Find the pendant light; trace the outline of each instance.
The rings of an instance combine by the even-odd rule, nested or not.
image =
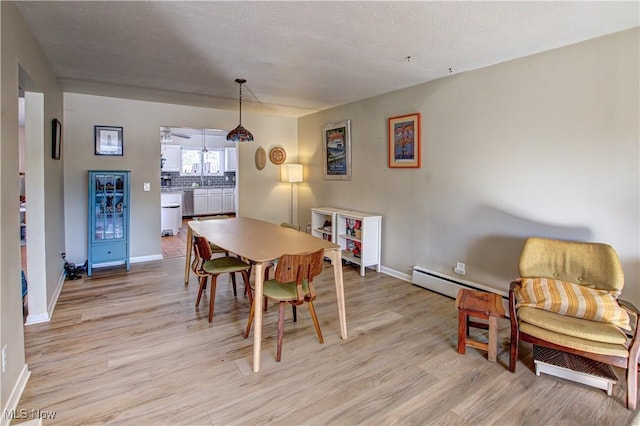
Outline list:
[[[239,125],[234,129],[228,133],[226,138],[228,141],[239,142],[250,142],[254,140],[253,134],[243,127],[241,123],[242,105],[242,84],[246,83],[246,79],[237,79],[235,80],[239,85]]]
[[[206,153],[208,152],[208,150],[206,146],[205,129],[202,129],[202,148],[201,152]]]

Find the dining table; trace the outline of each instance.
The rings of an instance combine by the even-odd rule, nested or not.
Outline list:
[[[204,237],[212,243],[247,260],[255,265],[254,284],[255,289],[254,300],[262,301],[263,293],[264,270],[267,266],[284,254],[301,254],[324,249],[325,257],[329,259],[332,265],[335,284],[341,339],[347,339],[346,315],[342,266],[342,254],[340,246],[331,242],[300,231],[250,217],[233,217],[233,218],[210,220],[194,220],[188,222],[186,255],[184,284],[188,285],[189,281],[192,246],[192,238],[194,234]],[[258,372],[260,367],[263,303],[255,303],[253,355],[253,371]]]

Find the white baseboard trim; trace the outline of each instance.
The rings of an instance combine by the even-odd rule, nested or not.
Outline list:
[[[27,318],[24,324],[26,326],[37,324],[50,321],[50,317],[48,312],[41,312],[43,313],[32,314],[28,314]]]
[[[5,406],[2,411],[2,416],[0,421],[0,425],[4,426],[8,426],[11,422],[10,413],[15,413],[20,399],[23,393],[28,381],[31,374],[27,364],[25,364],[11,393],[9,397]]]
[[[410,283],[412,282],[412,278],[411,275],[403,273],[387,267],[383,266],[381,266],[381,273],[391,276]]]
[[[47,312],[43,312],[34,314],[28,314],[27,318],[24,325],[26,326],[50,321],[52,317],[58,299],[61,293],[66,277],[66,271],[63,269],[58,279],[57,285],[53,295],[48,305]]]
[[[162,260],[163,258],[162,254],[153,254],[155,255],[140,256],[134,257],[130,257],[130,263],[139,263],[158,260]],[[110,267],[114,266],[123,265],[127,262],[123,261],[116,261],[114,262],[107,262],[94,265],[92,269],[97,269],[106,267]]]
[[[130,260],[131,263],[139,263],[158,260],[162,260],[164,255],[160,254],[156,254],[154,255],[131,257]]]
[[[66,279],[66,272],[63,268],[58,280],[57,286],[51,299],[48,306],[49,317],[52,318],[54,310]]]

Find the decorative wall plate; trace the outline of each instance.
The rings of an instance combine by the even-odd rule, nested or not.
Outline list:
[[[284,163],[286,159],[286,153],[284,149],[280,147],[275,147],[270,150],[269,157],[272,163],[276,165],[280,165]]]
[[[266,163],[266,153],[264,149],[260,146],[256,149],[255,156],[255,165],[258,170],[262,170],[265,167]]]

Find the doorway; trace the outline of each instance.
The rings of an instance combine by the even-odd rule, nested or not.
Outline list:
[[[24,194],[21,198],[19,206],[21,227],[20,232],[20,237],[24,235],[24,239],[20,238],[21,257],[21,264],[27,284],[27,292],[24,299],[26,305],[25,314],[25,325],[37,323],[49,320],[46,279],[45,224],[45,181],[44,152],[43,145],[45,138],[44,121],[44,94],[27,90],[21,80],[21,86],[19,90],[19,103],[24,105],[19,112],[19,149],[20,155],[23,159],[24,171],[24,187]]]
[[[226,140],[227,131],[215,129],[192,128],[172,126],[162,126],[160,130],[161,160],[160,184],[162,189],[160,210],[161,216],[161,245],[164,258],[185,256],[186,221],[203,216],[225,215],[230,216],[236,214],[237,191],[236,186],[237,158],[236,144]],[[180,217],[177,222],[172,214],[180,210]]]

